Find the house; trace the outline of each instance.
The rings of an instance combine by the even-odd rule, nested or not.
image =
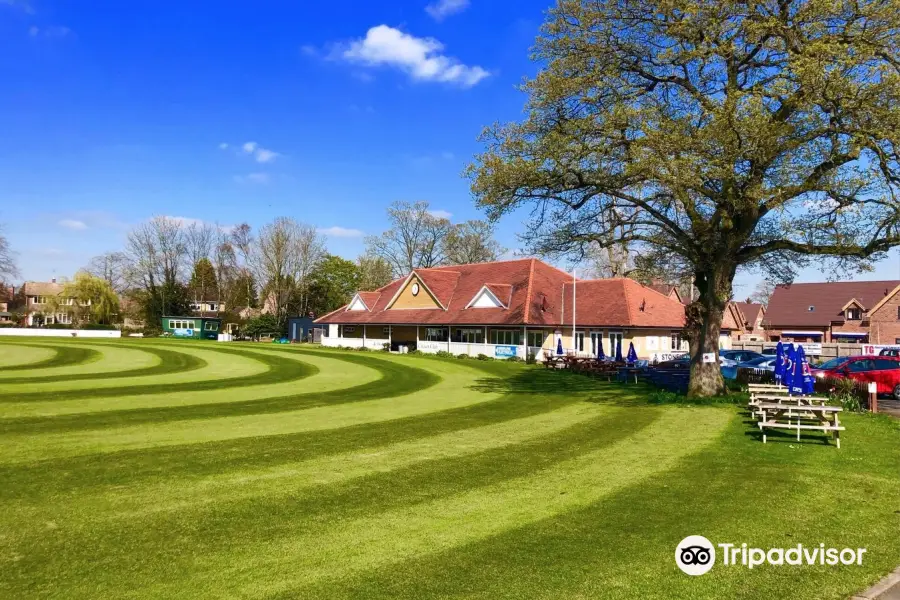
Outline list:
[[[195,300],[191,302],[190,307],[191,311],[197,316],[204,317],[215,317],[219,315],[219,313],[225,311],[225,303],[218,300]]]
[[[656,291],[668,297],[681,303],[684,303],[676,285],[655,281],[647,287]]]
[[[831,342],[888,343],[893,344],[900,335],[897,329],[900,312],[897,288],[900,284],[900,280],[883,281],[814,283],[799,283],[776,286],[768,305],[763,323],[769,341]]]
[[[684,306],[678,301],[629,279],[574,280],[571,275],[534,258],[526,259],[419,269],[376,290],[357,292],[348,304],[314,321],[326,328],[322,345],[398,349],[401,345],[422,351],[503,357],[535,355],[537,359],[555,353],[559,343],[568,352],[595,356],[601,344],[606,355],[614,354],[616,343],[621,342],[623,355],[632,341],[640,358],[657,359],[688,349],[681,335],[684,324]]]
[[[25,321],[27,326],[37,326],[55,324],[72,324],[75,318],[75,298],[60,298],[65,286],[54,279],[49,282],[42,282],[26,281],[23,285]]]
[[[0,323],[9,323],[13,321],[13,316],[9,309],[10,309],[10,304],[13,300],[15,296],[15,289],[12,287],[0,287]]]
[[[726,307],[722,328],[728,330],[732,340],[749,341],[765,341],[765,331],[763,327],[763,322],[766,310],[764,305],[750,302],[737,302],[731,301]]]

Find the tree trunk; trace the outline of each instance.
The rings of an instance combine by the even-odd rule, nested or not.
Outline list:
[[[731,296],[731,287],[735,269],[730,268],[726,265],[719,264],[707,270],[696,272],[696,285],[700,292],[699,298],[687,308],[686,332],[690,342],[691,359],[688,397],[706,397],[724,394],[726,390],[719,362],[719,337],[725,308]],[[704,354],[712,356],[714,362],[703,362]]]

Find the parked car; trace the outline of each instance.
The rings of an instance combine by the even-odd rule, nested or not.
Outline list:
[[[686,354],[670,360],[660,362],[653,366],[657,369],[663,370],[684,369],[688,369],[690,364],[690,354]]]
[[[890,394],[900,401],[900,357],[880,356],[856,356],[852,357],[841,357],[830,360],[810,370],[817,377],[829,377],[848,378],[867,383],[876,382],[877,394]]]
[[[879,356],[900,357],[900,348],[885,348],[880,351]]]
[[[763,355],[757,352],[746,350],[724,350],[719,353],[721,367],[734,367],[739,363],[763,357]]]
[[[777,347],[774,347],[770,348],[765,348],[762,350],[762,354],[766,356],[775,356],[777,351]]]
[[[773,356],[762,356],[744,362],[738,363],[733,366],[722,366],[721,370],[723,375],[727,379],[736,379],[738,370],[742,368],[746,368],[772,372],[777,358]]]

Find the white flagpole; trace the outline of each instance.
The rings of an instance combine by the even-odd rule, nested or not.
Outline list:
[[[573,353],[577,355],[576,327],[576,269],[573,268],[573,307],[572,314],[573,318],[572,325]]]

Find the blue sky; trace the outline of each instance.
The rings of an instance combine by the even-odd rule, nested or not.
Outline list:
[[[514,86],[535,71],[528,52],[550,1],[418,0],[327,2],[190,2],[98,0],[0,0],[0,217],[27,280],[71,275],[93,255],[122,247],[127,228],[155,214],[213,221],[226,225],[246,221],[255,227],[284,214],[326,230],[330,251],[353,259],[363,248],[361,235],[385,229],[384,208],[395,200],[426,200],[456,221],[479,217],[460,172],[479,148],[476,137],[487,123],[520,119],[525,98]],[[895,254],[865,278],[900,278],[900,255]],[[506,247],[517,248],[518,218],[502,221],[497,235]],[[750,292],[757,275],[741,275],[736,295]],[[800,280],[824,280],[823,273],[806,271]]]

